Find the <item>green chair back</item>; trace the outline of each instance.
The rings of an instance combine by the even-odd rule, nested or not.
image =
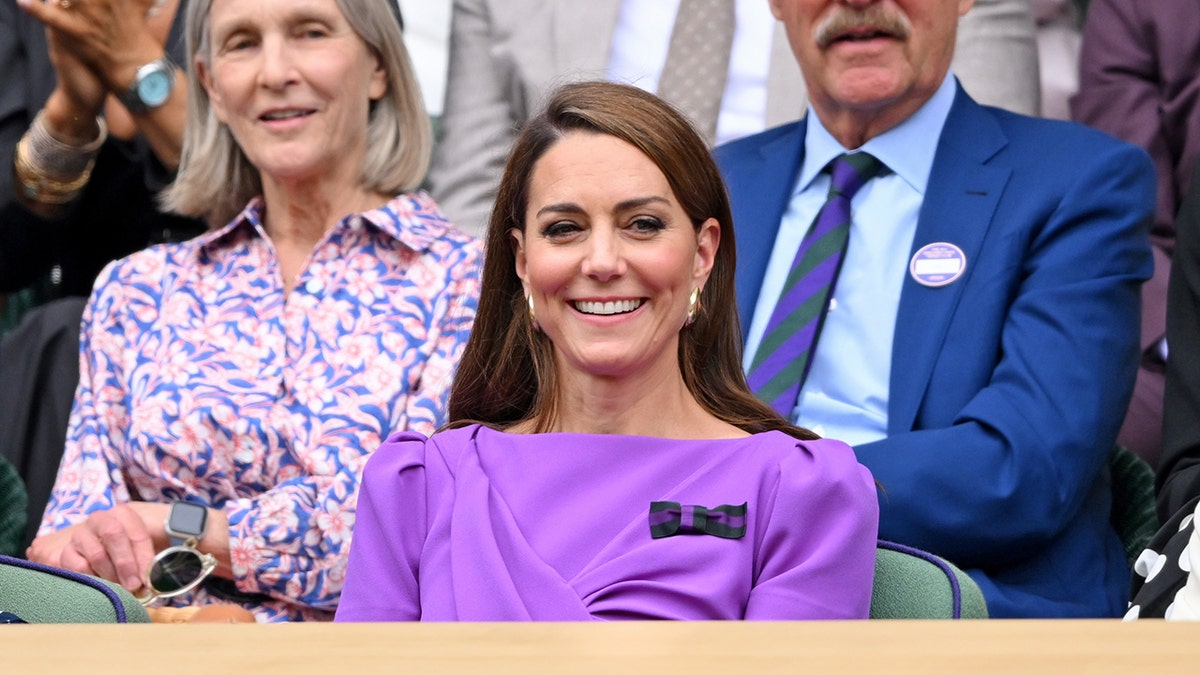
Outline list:
[[[27,623],[150,623],[149,615],[133,595],[120,586],[102,579],[7,556],[0,556],[0,610],[15,615]]]
[[[891,542],[879,540],[877,550],[875,578],[870,613],[870,619],[988,619],[986,603],[979,587],[966,573],[938,556],[913,548]]]

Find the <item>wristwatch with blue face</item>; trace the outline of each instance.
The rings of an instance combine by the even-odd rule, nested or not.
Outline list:
[[[121,94],[119,98],[122,103],[130,112],[139,113],[161,106],[168,100],[174,87],[176,66],[165,54],[164,56],[140,67],[130,88]]]

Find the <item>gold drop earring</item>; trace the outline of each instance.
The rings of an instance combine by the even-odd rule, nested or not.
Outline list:
[[[690,325],[694,323],[697,314],[700,308],[699,300],[701,291],[699,288],[693,288],[690,295],[689,306],[687,312],[685,325]]]
[[[528,309],[532,327],[536,331],[540,331],[540,324],[538,323],[534,306],[534,300],[531,294],[527,296]]]

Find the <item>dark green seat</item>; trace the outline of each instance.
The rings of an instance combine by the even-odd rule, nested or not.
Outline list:
[[[27,496],[23,482],[13,466],[2,456],[0,456],[0,555],[23,555],[22,545],[25,534],[27,518]]]
[[[1110,520],[1122,542],[1130,569],[1160,526],[1156,512],[1154,472],[1150,465],[1134,453],[1122,446],[1116,446],[1110,457],[1109,462],[1113,499]]]

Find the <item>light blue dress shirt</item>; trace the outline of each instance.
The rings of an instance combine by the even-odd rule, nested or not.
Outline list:
[[[911,117],[856,149],[844,149],[808,108],[804,159],[794,191],[776,237],[748,335],[743,367],[748,368],[776,303],[798,247],[827,196],[831,177],[821,170],[837,156],[849,150],[869,151],[889,169],[868,183],[853,197],[849,244],[809,372],[791,420],[824,436],[837,438],[853,445],[879,440],[887,435],[889,385],[893,336],[902,285],[908,270],[910,252],[939,137],[955,97],[955,78],[949,73],[933,97]]]

